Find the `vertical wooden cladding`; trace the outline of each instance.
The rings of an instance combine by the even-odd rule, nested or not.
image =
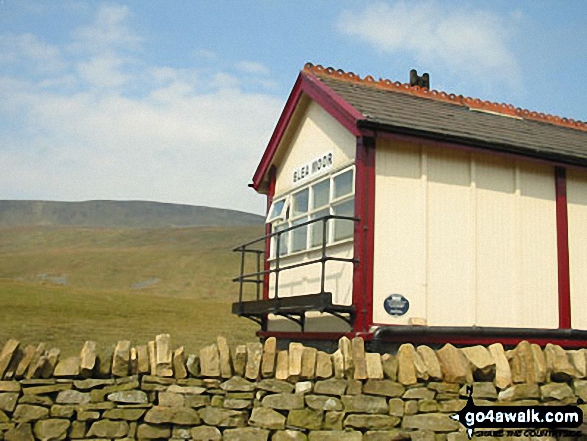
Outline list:
[[[407,324],[410,318],[425,319],[428,325],[556,328],[558,324],[557,304],[557,258],[555,192],[552,167],[509,160],[500,157],[464,151],[441,150],[430,147],[381,140],[377,150],[377,180],[374,293],[374,322],[385,324]],[[405,316],[392,317],[383,310],[383,300],[392,293],[403,294],[410,302],[410,309]]]
[[[587,329],[587,309],[585,305],[587,301],[587,171],[568,169],[566,179],[566,191],[568,214],[568,258],[570,285],[570,314],[572,327],[576,329]]]

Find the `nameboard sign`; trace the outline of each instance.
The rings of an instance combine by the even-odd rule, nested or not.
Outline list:
[[[333,152],[327,152],[298,167],[294,169],[293,174],[293,183],[295,184],[305,180],[309,178],[320,174],[332,168],[333,164]]]

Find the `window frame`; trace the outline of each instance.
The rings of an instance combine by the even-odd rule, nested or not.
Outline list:
[[[275,202],[286,200],[281,215],[270,220],[268,214],[266,223],[271,224],[271,232],[276,232],[278,228],[288,228],[294,226],[296,222],[302,222],[311,220],[312,216],[327,209],[330,215],[334,214],[334,206],[347,202],[355,199],[356,168],[354,163],[333,171],[327,175],[319,177],[299,187],[292,189],[276,198]],[[282,235],[280,242],[286,239],[285,252],[280,253],[280,258],[293,256],[317,250],[322,247],[322,241],[317,245],[313,245],[314,232],[316,227],[322,228],[322,222],[316,222],[296,230],[292,230]],[[351,192],[334,199],[334,179],[338,176],[350,171],[352,172]],[[311,187],[328,180],[330,182],[328,193],[328,203],[314,209],[314,192]],[[353,234],[335,241],[336,220],[329,220],[327,224],[327,236],[326,246],[330,247],[355,240]],[[308,210],[293,217],[293,197],[297,194],[308,189]],[[292,252],[294,242],[293,237],[294,233],[305,229],[306,243],[305,247]],[[272,236],[271,241],[269,261],[275,260],[276,237]],[[273,208],[272,202],[270,213]]]

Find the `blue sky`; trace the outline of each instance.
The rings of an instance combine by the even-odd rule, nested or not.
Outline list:
[[[360,74],[406,81],[411,67],[430,73],[433,88],[587,121],[587,2],[534,0],[508,1],[304,1],[127,1],[111,2],[64,0],[0,0],[0,199],[87,200],[91,199],[150,200],[214,206],[262,213],[265,200],[247,187],[297,75],[307,60]]]

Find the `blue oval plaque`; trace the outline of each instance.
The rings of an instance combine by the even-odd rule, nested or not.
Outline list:
[[[408,311],[409,307],[409,302],[403,295],[399,294],[392,294],[384,300],[384,308],[387,313],[392,316],[402,316]]]

